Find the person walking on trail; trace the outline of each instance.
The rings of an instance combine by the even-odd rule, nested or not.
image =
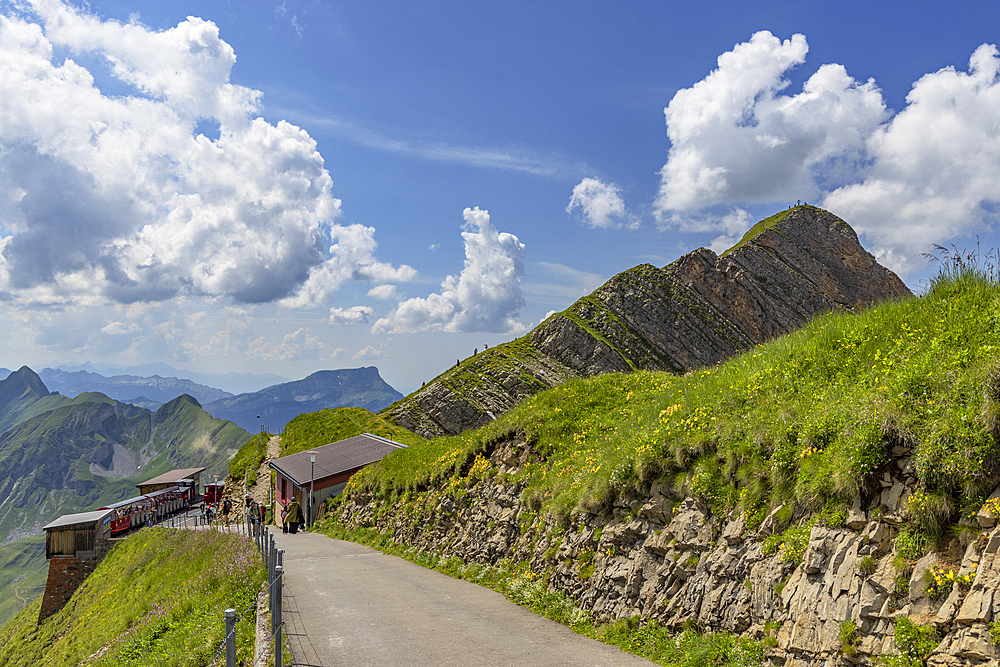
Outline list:
[[[267,509],[264,503],[259,503],[258,507],[260,522],[262,525],[265,524],[266,516],[266,511]]]
[[[229,523],[229,515],[231,511],[232,507],[232,503],[230,499],[226,498],[222,504],[222,517],[225,525],[228,527]]]
[[[287,505],[287,514],[286,523],[289,527],[289,532],[296,534],[299,527],[300,504],[294,499]]]
[[[288,534],[288,504],[281,504],[280,517],[282,529],[282,532]]]

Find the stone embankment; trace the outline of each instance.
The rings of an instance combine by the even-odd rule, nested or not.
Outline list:
[[[803,326],[815,316],[829,311],[860,308],[911,294],[902,281],[861,246],[852,227],[829,211],[802,205],[757,224],[739,244],[719,257],[709,249],[696,249],[662,269],[645,263],[619,274],[563,312],[551,316],[525,336],[468,358],[381,412],[388,420],[426,437],[455,434],[484,425],[525,398],[574,378],[638,370],[682,372],[718,363],[742,351]]]
[[[894,451],[896,461],[882,479],[882,490],[863,505],[859,500],[838,527],[817,522],[811,528],[790,510],[778,507],[751,529],[744,514],[720,515],[693,497],[672,501],[654,482],[643,495],[627,496],[600,513],[579,512],[563,521],[523,502],[521,484],[501,482],[517,472],[532,454],[529,444],[508,439],[490,453],[492,475],[469,479],[466,489],[433,489],[396,498],[396,503],[357,492],[339,506],[339,520],[346,526],[375,528],[402,543],[477,563],[528,562],[534,571],[548,574],[550,586],[565,592],[600,620],[637,616],[679,629],[694,626],[707,631],[726,630],[752,637],[774,636],[767,660],[790,667],[848,664],[869,665],[875,656],[894,653],[896,619],[904,615],[919,625],[933,625],[940,640],[926,664],[938,667],[997,663],[1000,653],[991,640],[990,623],[1000,611],[1000,532],[989,515],[981,517],[982,532],[971,526],[965,543],[956,539],[943,551],[909,562],[894,553],[894,540],[906,526],[910,489],[916,488],[907,451]],[[947,596],[929,597],[925,572],[936,567],[975,577],[971,586],[955,584]],[[798,546],[790,539],[778,548],[781,531],[801,524]],[[856,627],[845,647],[844,628],[851,621]]]

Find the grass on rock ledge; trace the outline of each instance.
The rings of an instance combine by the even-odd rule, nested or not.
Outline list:
[[[257,595],[266,577],[254,543],[239,535],[212,531],[145,529],[119,543],[60,611],[36,625],[42,598],[27,606],[20,615],[0,629],[0,664],[10,667],[40,665],[103,667],[146,664],[199,667],[210,664],[224,638],[224,609],[233,608],[246,616],[236,625],[237,656],[243,665],[252,663]]]
[[[646,493],[654,480],[675,499],[691,493],[712,505],[717,512],[741,508],[752,522],[762,519],[768,508],[786,504],[799,515],[849,506],[856,494],[868,502],[881,490],[880,480],[892,458],[904,450],[914,458],[921,491],[911,500],[910,515],[917,529],[935,537],[962,517],[973,515],[1000,481],[1000,287],[986,273],[961,261],[942,273],[923,296],[882,304],[864,312],[821,315],[799,331],[760,346],[725,363],[680,377],[655,371],[608,375],[572,382],[530,398],[489,425],[464,435],[414,443],[353,476],[346,493],[368,492],[387,501],[436,485],[456,490],[499,472],[482,455],[504,438],[524,438],[536,456],[509,481],[523,481],[528,503],[561,516],[608,507],[613,498]]]

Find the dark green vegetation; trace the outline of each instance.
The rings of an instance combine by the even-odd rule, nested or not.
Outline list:
[[[61,611],[36,626],[41,600],[37,600],[0,630],[0,664],[10,667],[42,664],[102,666],[148,664],[204,667],[212,661],[224,637],[223,609],[233,608],[246,617],[236,625],[238,659],[245,665],[252,661],[256,596],[266,576],[254,543],[239,536],[212,531],[146,529],[118,544]]]
[[[206,411],[219,418],[230,420],[251,432],[259,431],[261,426],[266,426],[273,432],[280,432],[290,420],[302,414],[336,407],[359,407],[377,412],[403,396],[383,380],[375,366],[363,368],[319,371],[301,380],[277,385],[255,392],[222,398],[204,405]]]
[[[515,476],[526,484],[525,499],[533,505],[567,516],[576,510],[605,508],[617,496],[645,493],[653,480],[677,499],[692,493],[721,511],[741,508],[751,521],[763,518],[765,508],[787,504],[796,516],[848,507],[857,494],[865,504],[880,490],[879,478],[890,457],[913,453],[922,490],[910,504],[915,530],[933,536],[980,509],[987,494],[1000,483],[1000,364],[1000,287],[969,266],[961,266],[936,280],[924,296],[881,305],[860,314],[830,314],[813,319],[804,329],[756,348],[725,363],[680,377],[661,373],[608,374],[591,380],[576,380],[531,398],[484,428],[452,438],[441,438],[394,453],[354,477],[348,492],[365,487],[386,499],[433,484],[472,484],[470,466],[478,455],[506,437],[524,437],[537,456]]]
[[[281,438],[281,450],[279,456],[289,455],[334,442],[363,433],[371,433],[409,446],[424,443],[424,439],[363,408],[338,408],[300,415],[287,424]],[[256,481],[258,468],[264,462],[268,435],[256,435],[243,445],[229,463],[229,477],[235,480],[247,479],[250,486]]]
[[[37,539],[26,546],[12,546],[12,542],[41,534],[41,527],[63,514],[92,510],[108,503],[138,495],[136,483],[175,468],[208,467],[207,474],[224,474],[228,459],[249,436],[233,423],[213,418],[190,397],[182,396],[161,406],[156,412],[121,403],[97,393],[82,394],[72,399],[50,394],[41,381],[29,368],[22,368],[0,383],[0,411],[12,425],[0,434],[0,543],[16,550],[39,548]],[[44,576],[45,560],[32,557],[0,570],[0,581],[10,581],[24,574],[31,581]],[[0,604],[0,623],[7,621],[18,607]]]
[[[552,620],[568,626],[578,633],[619,647],[628,652],[645,657],[659,664],[674,667],[755,667],[761,664],[765,648],[773,642],[772,628],[768,628],[768,636],[762,640],[749,640],[727,632],[701,633],[691,629],[678,634],[654,623],[641,623],[639,618],[623,619],[609,624],[594,624],[589,613],[578,606],[563,592],[550,590],[545,576],[531,570],[526,564],[504,562],[495,567],[472,563],[467,564],[454,557],[449,558],[397,544],[390,537],[373,530],[346,530],[331,517],[320,524],[319,530],[332,537],[362,543],[452,576],[495,590],[514,602]]]

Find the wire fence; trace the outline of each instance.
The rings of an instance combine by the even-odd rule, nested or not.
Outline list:
[[[267,646],[272,647],[275,667],[282,667],[282,635],[283,629],[282,606],[283,558],[284,552],[275,546],[274,535],[254,517],[248,515],[241,521],[236,522],[235,528],[254,540],[263,560],[267,574],[268,585],[266,591],[268,599],[270,624],[268,637],[250,667],[256,667],[265,663],[268,654]],[[215,667],[224,651],[226,656],[225,667],[236,667],[236,632],[238,623],[246,617],[257,618],[248,613],[260,604],[256,602],[241,613],[237,613],[236,609],[228,609],[224,611],[226,633],[210,666]]]
[[[145,525],[194,530],[213,530],[235,532],[253,540],[260,553],[266,569],[268,585],[266,589],[270,621],[269,633],[250,667],[256,667],[263,664],[268,655],[267,647],[273,648],[274,662],[275,667],[282,667],[282,601],[283,550],[277,549],[273,536],[257,516],[249,513],[230,519],[228,515],[219,515],[200,507],[189,507],[172,514],[150,521]],[[249,613],[257,606],[256,602],[241,613],[234,609],[228,609],[224,611],[226,633],[210,666],[215,667],[224,651],[226,655],[225,667],[237,667],[235,638],[238,623],[246,617],[257,618]]]

